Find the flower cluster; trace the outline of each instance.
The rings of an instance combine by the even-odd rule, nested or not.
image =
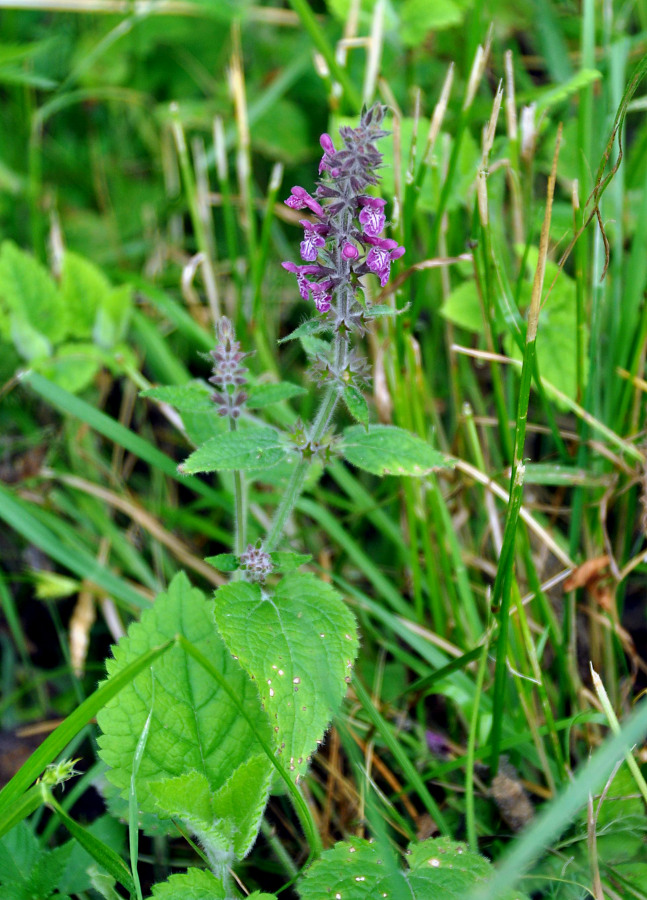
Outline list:
[[[240,363],[251,354],[241,352],[239,342],[235,340],[235,335],[232,323],[225,317],[221,317],[217,324],[217,344],[214,350],[210,352],[213,362],[213,373],[208,381],[217,387],[211,396],[218,409],[218,415],[227,416],[235,420],[240,416],[242,408],[247,398],[247,394],[240,388],[246,384],[247,368]]]
[[[382,162],[382,155],[374,143],[389,133],[380,128],[386,108],[377,104],[363,112],[358,128],[343,127],[339,130],[343,147],[337,151],[329,134],[323,134],[320,142],[324,152],[319,168],[319,174],[325,176],[318,183],[314,197],[301,187],[295,186],[285,203],[294,210],[308,210],[311,216],[300,221],[305,231],[301,247],[302,265],[284,261],[283,267],[296,275],[301,298],[312,299],[320,314],[333,310],[336,329],[342,324],[350,330],[357,328],[358,313],[362,310],[355,298],[359,285],[358,277],[370,272],[379,276],[381,287],[385,286],[389,278],[391,262],[404,255],[405,249],[392,240],[381,236],[386,224],[384,200],[370,195],[367,190],[378,183],[378,172]]]
[[[248,544],[245,551],[240,555],[240,563],[243,570],[246,571],[248,579],[253,582],[264,582],[266,577],[272,572],[273,566],[270,555],[262,549],[260,545],[256,545]]]

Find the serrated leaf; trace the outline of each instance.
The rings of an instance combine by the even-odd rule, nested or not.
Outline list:
[[[152,897],[156,900],[227,900],[227,892],[221,882],[207,870],[192,868],[185,873],[172,875],[167,881],[154,884],[152,890]]]
[[[385,865],[379,845],[359,838],[351,838],[327,851],[310,867],[300,887],[301,900],[327,900],[336,893],[357,900],[379,897],[386,895],[408,897],[414,900],[429,900],[441,897],[445,900],[464,900],[467,891],[487,881],[493,870],[489,861],[468,849],[466,845],[447,838],[432,839],[409,845],[408,871],[395,873]],[[527,900],[526,895],[514,890],[496,900]]]
[[[224,433],[210,439],[193,453],[188,458],[179,468],[181,474],[191,474],[216,471],[262,469],[272,467],[283,459],[287,450],[282,446],[278,433],[269,427],[263,428],[254,427]]]
[[[0,885],[3,889],[1,897],[11,897],[17,900],[29,900],[33,897],[45,900],[53,893],[64,871],[74,843],[70,841],[52,850],[45,850],[40,847],[38,840],[25,822],[21,822],[0,839]]]
[[[238,859],[243,859],[255,841],[268,797],[270,776],[267,757],[263,755],[252,757],[241,764],[222,787],[214,794],[204,774],[194,771],[173,778],[151,783],[150,790],[163,813],[180,817],[189,825],[207,851],[230,846]]]
[[[217,555],[205,558],[205,562],[211,565],[218,570],[222,572],[231,572],[236,571],[239,567],[239,559],[235,554],[231,553],[225,554],[217,554]]]
[[[358,389],[351,385],[348,385],[343,388],[342,397],[347,409],[352,417],[366,428],[368,428],[369,422],[369,410],[367,402],[363,395]]]
[[[599,70],[586,68],[580,70],[572,77],[566,81],[554,87],[552,87],[541,92],[536,100],[536,115],[545,112],[553,106],[567,99],[571,96],[603,77]]]
[[[262,702],[272,724],[275,744],[291,777],[295,778],[307,770],[308,760],[341,702],[358,646],[358,640],[354,618],[337,592],[329,585],[308,573],[293,573],[285,577],[271,593],[247,582],[235,582],[219,588],[215,596],[217,625],[228,649],[239,658],[241,664],[256,681]]]
[[[0,250],[0,297],[15,318],[29,325],[33,330],[47,339],[51,344],[55,344],[64,338],[67,332],[68,317],[63,298],[53,280],[44,266],[31,255],[23,251],[11,241],[4,241]]]
[[[288,382],[255,385],[247,388],[248,397],[246,405],[250,408],[258,409],[266,407],[272,404],[286,400],[305,393],[306,389],[304,387]]]
[[[295,569],[309,562],[313,557],[308,554],[299,554],[286,551],[273,551],[269,554],[275,571],[280,572],[287,572]]]
[[[211,397],[212,393],[206,385],[198,380],[181,386],[171,385],[158,386],[141,391],[139,396],[166,403],[181,411],[204,412],[210,412],[215,414],[215,407]]]
[[[159,595],[152,608],[145,611],[140,621],[131,625],[127,634],[114,649],[114,658],[107,661],[108,675],[113,676],[148,649],[157,646],[180,633],[217,667],[232,691],[231,697],[185,650],[175,646],[153,664],[152,669],[141,674],[99,713],[97,720],[103,732],[99,739],[100,755],[110,767],[106,777],[122,790],[123,797],[128,795],[135,750],[145,722],[152,708],[152,718],[145,748],[136,776],[138,809],[158,813],[159,809],[150,784],[196,772],[205,778],[212,794],[217,795],[240,766],[263,754],[257,735],[270,742],[270,730],[266,715],[261,711],[256,688],[221,640],[215,626],[213,601],[207,601],[201,592],[191,586],[183,572],[172,580],[167,592]],[[244,824],[247,812],[241,807],[239,813]],[[267,772],[272,764],[267,760]]]
[[[361,426],[352,426],[346,429],[340,447],[341,453],[351,464],[377,475],[388,475],[423,476],[436,468],[452,466],[451,461],[416,435],[394,426],[373,425],[367,433]]]
[[[332,331],[331,325],[320,319],[309,319],[304,322],[295,329],[288,335],[282,338],[277,342],[280,344],[286,342],[317,334],[326,331]]]
[[[63,260],[60,289],[68,312],[69,335],[80,338],[91,338],[97,310],[111,289],[110,283],[101,270],[88,260],[74,253],[66,251]]]
[[[390,896],[401,896],[406,885],[404,874],[400,877],[390,871],[384,866],[382,856],[378,845],[359,838],[351,837],[347,842],[339,842],[332,848],[323,852],[307,871],[305,877],[299,886],[300,900],[328,900],[338,893],[343,897],[347,896],[353,900],[374,900],[386,894]],[[403,896],[411,896],[411,891],[406,891]]]

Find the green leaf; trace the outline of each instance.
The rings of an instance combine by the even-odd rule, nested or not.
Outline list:
[[[172,875],[167,881],[154,884],[152,890],[152,899],[157,900],[227,900],[227,892],[221,882],[208,871],[196,868],[191,868],[185,873]]]
[[[359,900],[384,896],[404,897],[422,900],[441,898],[445,900],[464,900],[466,892],[480,884],[485,884],[493,870],[488,860],[459,843],[448,838],[433,839],[409,845],[407,861],[409,868],[406,872],[393,872],[387,865],[379,845],[359,838],[351,838],[327,851],[310,867],[300,887],[301,900],[329,900],[334,892]],[[527,900],[527,896],[518,891],[497,895],[497,900]]]
[[[52,357],[38,361],[34,364],[33,368],[49,380],[70,392],[77,393],[88,387],[92,382],[103,363],[103,354],[94,344],[86,343],[68,343],[59,345]]]
[[[192,454],[178,468],[181,474],[192,474],[212,471],[262,469],[272,467],[284,458],[287,450],[281,444],[279,435],[273,428],[251,427],[244,429],[227,432],[210,439]]]
[[[436,468],[452,466],[451,461],[419,437],[395,426],[373,425],[368,432],[359,426],[352,426],[346,429],[340,447],[341,453],[351,464],[377,475],[390,475],[421,476],[427,474]]]
[[[127,634],[114,649],[114,659],[108,661],[109,682],[123,667],[162,640],[180,634],[217,668],[229,686],[233,697],[211,677],[195,659],[177,645],[124,689],[117,701],[110,701],[96,718],[103,732],[99,739],[100,755],[110,767],[107,776],[127,797],[136,746],[152,706],[153,713],[145,749],[136,776],[137,801],[141,810],[159,813],[159,782],[196,773],[204,779],[213,798],[214,815],[223,821],[221,831],[232,835],[248,826],[248,807],[253,805],[248,795],[237,805],[228,800],[225,809],[218,808],[218,793],[234,775],[238,767],[263,754],[258,738],[269,741],[269,723],[259,704],[256,688],[222,642],[215,627],[213,601],[207,601],[202,593],[192,587],[183,572],[172,580],[167,592],[158,596],[152,608],[144,613],[140,621],[131,625]],[[257,785],[257,805],[264,802],[265,794]],[[268,781],[272,764],[264,757]],[[188,803],[201,803],[200,797],[186,797]],[[228,818],[232,809],[236,818]],[[229,853],[232,846],[221,848]],[[153,693],[151,679],[156,682]]]
[[[409,310],[410,304],[406,304],[402,309],[396,309],[386,304],[374,304],[367,308],[363,316],[367,319],[387,317],[395,317]]]
[[[577,389],[576,356],[577,314],[576,287],[575,282],[554,263],[549,261],[546,264],[545,283],[548,287],[556,280],[550,293],[542,304],[536,341],[536,355],[540,376],[546,378],[552,385],[572,399],[576,399]],[[507,354],[516,359],[521,359],[521,352],[511,336],[505,335],[504,346]],[[536,248],[531,248],[527,256],[527,274],[532,279],[537,263],[538,253]],[[555,403],[561,408],[566,408],[556,398]]]
[[[552,107],[562,102],[589,85],[602,78],[602,74],[598,70],[585,68],[577,72],[574,76],[560,84],[543,91],[540,94],[535,100],[536,104],[536,110],[535,114],[537,117]]]
[[[286,551],[273,551],[269,554],[275,571],[278,572],[287,572],[295,569],[309,562],[313,557],[308,554],[299,554]]]
[[[205,562],[211,565],[218,570],[222,572],[231,572],[236,571],[239,567],[239,559],[234,553],[225,553],[205,558]]]
[[[10,320],[10,336],[16,350],[25,360],[30,361],[49,356],[52,351],[51,342],[35,328],[31,324],[22,313],[12,313]]]
[[[484,325],[483,320],[483,312],[476,287],[476,282],[472,279],[459,284],[447,297],[442,304],[440,311],[441,315],[454,324],[471,332],[482,333]]]
[[[100,839],[69,816],[53,797],[50,797],[50,804],[64,825],[70,833],[90,856],[107,872],[124,886],[129,892],[134,893],[135,887],[130,869],[127,864],[123,861],[118,853]]]
[[[236,857],[242,859],[250,849],[257,835],[269,792],[270,772],[266,755],[258,755],[244,761],[218,791],[214,793],[205,775],[196,771],[149,784],[151,793],[164,813],[182,818],[191,828],[207,851],[212,848],[231,847]]]
[[[283,755],[286,768],[292,778],[305,773],[310,756],[339,706],[346,690],[346,684],[359,645],[354,618],[334,589],[311,574],[293,573],[285,577],[271,593],[247,582],[235,582],[219,588],[215,596],[217,625],[230,652],[238,657],[241,664],[256,682],[264,708],[268,711],[278,755]]]
[[[81,338],[91,338],[98,309],[111,290],[111,284],[98,267],[80,255],[66,251],[63,260],[60,288],[68,314],[70,336]]]
[[[331,350],[331,342],[312,336],[302,336],[300,340],[305,353],[312,358],[320,357],[327,358]]]
[[[0,250],[0,299],[11,313],[14,320],[21,323],[21,328],[28,326],[53,344],[63,339],[67,333],[68,319],[63,297],[45,267],[30,254],[23,251],[12,241],[4,241]]]
[[[248,396],[247,405],[250,408],[259,409],[284,400],[290,399],[296,396],[306,393],[306,388],[289,382],[279,382],[281,383],[263,384],[247,387]]]
[[[71,841],[51,851],[41,849],[37,838],[24,821],[0,839],[0,885],[3,889],[2,896],[16,900],[30,900],[35,897],[43,900],[52,895],[63,873],[72,848]]]
[[[369,424],[369,411],[368,404],[364,396],[358,389],[351,385],[346,385],[342,392],[342,397],[350,415],[357,421],[367,429]]]
[[[378,845],[359,838],[352,837],[347,841],[338,843],[332,848],[324,852],[307,871],[305,877],[299,886],[300,900],[330,900],[337,892],[343,897],[347,896],[355,900],[373,900],[386,895],[398,897],[403,896],[403,888],[407,887],[404,874],[394,874],[386,868]],[[404,896],[412,897],[412,891],[405,891]]]
[[[400,33],[403,43],[409,46],[418,46],[423,42],[430,31],[436,31],[446,29],[459,24],[464,19],[465,11],[461,5],[451,0],[406,0],[401,11],[401,24]]]
[[[72,895],[79,894],[84,891],[88,891],[92,884],[90,870],[101,871],[86,850],[77,841],[72,841],[72,850],[64,871],[58,882],[58,888],[62,893]],[[119,855],[124,849],[125,828],[123,824],[107,813],[85,826],[85,830],[101,841]]]
[[[104,298],[98,310],[93,329],[93,338],[100,347],[109,348],[118,342],[124,339],[132,309],[132,289],[130,285],[123,285],[111,290]]]
[[[278,342],[279,344],[324,332],[329,332],[333,329],[330,324],[320,319],[311,319],[305,321],[288,335],[282,338]]]
[[[215,407],[211,397],[212,392],[203,382],[195,381],[182,386],[168,385],[151,388],[141,391],[139,396],[166,403],[183,412],[187,411],[204,413],[209,412],[215,414]]]

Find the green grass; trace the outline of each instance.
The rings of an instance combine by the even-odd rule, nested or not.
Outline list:
[[[456,464],[420,479],[375,478],[336,459],[319,477],[308,476],[281,546],[313,555],[312,570],[337,585],[359,620],[363,642],[347,700],[292,809],[284,795],[270,802],[260,843],[239,869],[245,887],[278,890],[316,850],[348,835],[373,835],[399,853],[408,837],[428,824],[489,856],[497,868],[496,892],[517,885],[535,898],[647,897],[644,792],[645,678],[645,357],[647,345],[647,127],[644,120],[647,29],[646,4],[512,4],[325,3],[237,4],[193,0],[164,14],[70,13],[65,3],[4,11],[0,66],[3,99],[0,192],[1,233],[59,274],[61,245],[94,263],[113,285],[133,285],[128,333],[106,346],[94,376],[78,392],[29,359],[24,338],[12,332],[0,297],[0,381],[2,565],[2,729],[10,733],[30,722],[64,719],[0,797],[3,830],[27,817],[44,850],[62,844],[59,819],[33,782],[59,754],[81,756],[83,772],[95,767],[97,675],[111,644],[181,567],[204,589],[219,583],[202,558],[231,551],[235,540],[233,478],[181,476],[176,465],[214,430],[205,417],[137,397],[141,388],[207,377],[214,316],[223,311],[234,321],[254,379],[304,381],[307,356],[299,340],[276,344],[309,314],[279,262],[296,257],[300,234],[282,201],[294,183],[313,187],[321,133],[355,121],[363,103],[378,99],[394,108],[384,176],[393,236],[408,247],[381,299],[401,314],[376,320],[363,345],[375,376],[368,398],[373,422],[387,421],[439,446]],[[285,472],[236,493],[249,506],[248,540],[258,540],[287,508]],[[140,834],[142,894],[195,853],[187,842]],[[97,611],[80,680],[69,668],[69,623],[80,591],[90,591]],[[492,789],[493,778],[512,769],[512,793],[523,785],[536,816],[518,835]],[[310,394],[261,411],[266,422],[287,427],[315,418],[323,392],[309,382]],[[72,596],[39,601],[35,592],[43,566],[77,580]],[[89,813],[56,799],[81,827],[103,815],[91,786],[82,782]],[[311,836],[308,852],[301,852],[300,822]],[[445,743],[430,750],[426,731]],[[72,896],[98,897],[89,885]],[[604,686],[597,694],[589,662]],[[97,344],[96,333],[72,338]]]

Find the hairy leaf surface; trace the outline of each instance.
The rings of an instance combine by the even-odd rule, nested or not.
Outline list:
[[[441,453],[419,437],[396,426],[374,425],[367,432],[362,426],[352,426],[345,429],[341,447],[342,454],[351,464],[377,475],[388,475],[421,476],[427,474],[435,468],[450,466],[450,461]]]
[[[358,646],[358,640],[354,618],[334,588],[307,573],[293,573],[285,577],[275,589],[261,590],[260,586],[244,582],[234,582],[219,589],[216,594],[216,620],[226,645],[256,681],[262,702],[274,729],[275,746],[292,778],[307,770],[308,760],[341,702]]]
[[[252,427],[233,432],[227,432],[212,438],[191,454],[179,468],[183,474],[192,474],[216,471],[233,470],[262,470],[273,466],[284,458],[286,451],[280,442],[279,435],[271,428]]]
[[[226,680],[238,703],[191,657],[177,646],[158,659],[150,670],[141,674],[98,714],[97,720],[104,734],[99,738],[100,755],[111,768],[107,776],[127,797],[136,746],[149,713],[153,709],[150,729],[136,778],[138,808],[145,811],[175,813],[159,803],[159,788],[152,790],[153,783],[197,772],[213,795],[214,816],[233,819],[222,828],[245,830],[248,822],[248,806],[264,802],[266,790],[257,778],[257,797],[243,796],[238,804],[227,799],[226,808],[218,809],[217,796],[241,765],[264,754],[255,734],[269,741],[270,731],[266,714],[261,710],[256,689],[245,672],[231,656],[217,632],[213,612],[214,604],[190,584],[183,572],[173,579],[166,593],[158,596],[153,607],[145,612],[114,649],[114,659],[107,661],[108,674],[113,675],[148,649],[156,646],[180,633],[209,659]],[[268,774],[272,764],[265,758]],[[245,712],[253,726],[240,713]]]

